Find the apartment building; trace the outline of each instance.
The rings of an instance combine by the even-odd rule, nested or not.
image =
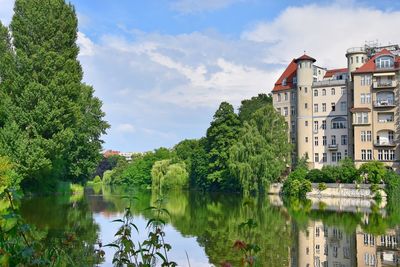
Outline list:
[[[293,160],[307,155],[310,168],[320,168],[325,165],[334,165],[347,156],[353,158],[357,165],[372,160],[379,160],[383,162],[390,168],[398,170],[400,155],[398,140],[398,82],[400,71],[400,49],[398,45],[386,46],[388,47],[368,46],[348,49],[345,55],[347,68],[328,69],[315,65],[316,59],[305,54],[298,58],[292,60],[275,85],[272,91],[274,105],[278,112],[284,116],[289,128],[289,139],[294,145]]]

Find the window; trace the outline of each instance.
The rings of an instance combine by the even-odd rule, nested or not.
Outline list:
[[[320,228],[318,227],[316,227],[316,237],[319,237],[320,235]]]
[[[308,103],[305,103],[304,106],[306,110],[308,107]]]
[[[305,137],[305,142],[308,143],[308,137]]]
[[[347,145],[347,135],[341,135],[341,145]]]
[[[295,126],[295,121],[291,121],[292,132],[293,130],[294,132]]]
[[[393,57],[389,56],[382,56],[376,59],[376,68],[393,68],[394,66],[394,61]]]
[[[323,136],[323,146],[326,146],[327,144],[327,137],[325,136]]]
[[[371,103],[371,94],[370,93],[366,93],[365,95],[365,99],[366,103]]]
[[[371,85],[371,79],[372,81],[371,75],[362,75],[361,78],[361,84],[362,86],[367,85]]]
[[[345,118],[341,117],[333,119],[332,118],[331,124],[331,128],[334,129],[343,129],[347,128],[347,122]]]
[[[327,162],[327,153],[323,153],[323,157],[322,160],[324,163]]]
[[[318,121],[314,121],[314,131],[318,131],[319,126],[319,122]]]
[[[287,80],[285,77],[282,82],[282,85],[285,86],[287,85]]]
[[[331,111],[335,111],[335,104],[333,101],[331,104]]]
[[[351,64],[353,64],[353,57],[350,58]]]
[[[319,254],[320,252],[320,246],[318,243],[316,246],[316,253]]]
[[[318,104],[314,104],[314,112],[318,112]]]
[[[313,75],[316,76],[317,74],[317,69],[314,65],[313,71]]]
[[[326,103],[322,103],[322,111],[325,112],[326,112]]]
[[[328,255],[328,246],[326,243],[324,246],[324,255]]]
[[[326,120],[323,120],[322,123],[322,129],[326,129]]]
[[[368,113],[366,112],[359,112],[355,114],[355,124],[368,124]]]
[[[281,115],[281,108],[277,108],[277,112]]]
[[[337,161],[339,162],[342,158],[341,152],[337,152]]]
[[[281,102],[281,94],[279,92],[278,97],[278,102]]]
[[[314,91],[314,97],[317,97],[318,95],[318,90],[316,88]]]
[[[388,161],[388,160],[392,161],[395,160],[395,150],[378,150],[378,160],[383,160]]]
[[[288,99],[288,94],[286,91],[284,94],[284,100],[287,101]]]
[[[306,119],[305,124],[306,128],[308,125],[308,121]]]
[[[331,143],[332,145],[336,145],[337,144],[336,141],[336,135],[332,135],[331,138]]]
[[[294,106],[291,106],[291,115],[295,115],[295,110]]]
[[[297,77],[293,77],[293,83],[296,84],[297,84]]]
[[[367,150],[363,149],[361,151],[361,158],[362,160],[366,160],[366,151]]]
[[[346,149],[344,153],[344,156],[347,157],[348,155],[348,150]]]
[[[326,94],[326,89],[322,89],[322,96],[325,96]]]
[[[288,116],[288,107],[284,107],[284,115],[285,117]]]
[[[331,88],[331,95],[335,95],[335,88]]]
[[[314,145],[317,146],[318,146],[319,143],[317,135],[315,138],[314,136]]]
[[[369,149],[367,151],[367,160],[372,160],[372,151],[373,150]]]
[[[364,142],[366,141],[366,131],[361,131],[360,133],[361,137],[361,141]]]
[[[373,246],[375,245],[375,237],[371,234],[369,235],[370,239],[370,245]]]
[[[307,87],[305,87],[304,90],[305,93],[307,93]]]
[[[293,102],[296,98],[296,93],[294,92],[293,91],[291,95],[292,97]]]
[[[359,58],[360,57],[356,56],[356,63],[359,63]]]
[[[346,87],[342,87],[341,90],[341,95],[347,94],[346,93]]]
[[[332,162],[336,162],[337,160],[336,156],[336,152],[332,152]]]
[[[319,154],[317,153],[315,153],[314,158],[314,162],[319,162]]]
[[[364,234],[364,245],[368,245],[369,240],[368,236],[369,238],[369,235],[365,233]]]
[[[367,141],[371,141],[372,139],[372,132],[371,131],[367,131],[366,136]]]
[[[346,111],[347,109],[347,103],[345,101],[341,101],[343,102],[340,102],[340,107],[341,111]]]

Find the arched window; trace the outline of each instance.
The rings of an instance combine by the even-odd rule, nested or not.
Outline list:
[[[376,68],[380,69],[385,68],[393,68],[394,66],[394,58],[391,56],[386,55],[384,56],[379,57],[375,60]]]
[[[332,119],[331,124],[331,129],[343,129],[347,128],[347,120],[343,117],[340,117]]]

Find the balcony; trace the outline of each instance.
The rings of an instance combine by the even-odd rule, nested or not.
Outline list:
[[[333,151],[339,150],[338,149],[338,145],[336,144],[329,144],[328,146],[328,150]]]
[[[377,89],[392,88],[396,87],[397,85],[397,81],[395,80],[389,80],[385,81],[374,81],[373,84],[373,88]]]
[[[376,101],[375,100],[373,104],[375,108],[391,108],[396,106],[395,103],[394,99],[390,99],[391,98],[387,99],[380,99]]]
[[[395,147],[396,145],[396,143],[392,140],[388,140],[390,141],[375,141],[374,144],[375,147]]]

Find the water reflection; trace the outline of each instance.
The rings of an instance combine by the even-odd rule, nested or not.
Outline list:
[[[166,196],[165,206],[171,214],[171,218],[164,218],[168,223],[165,230],[167,242],[173,246],[170,255],[181,266],[188,266],[187,251],[191,266],[220,266],[222,262],[228,261],[234,266],[241,266],[242,255],[232,247],[236,240],[258,244],[261,249],[256,260],[263,266],[296,266],[300,267],[325,266],[343,267],[348,266],[399,266],[400,248],[398,242],[400,235],[400,210],[396,200],[385,208],[372,202],[333,199],[326,202],[316,201],[284,201],[278,198],[243,199],[240,195],[224,194],[206,194],[198,192],[171,191]],[[146,221],[153,216],[146,208],[154,204],[157,195],[148,191],[142,192],[132,192],[125,188],[96,187],[87,189],[84,196],[42,198],[38,197],[25,200],[22,204],[22,212],[27,221],[46,231],[48,235],[46,241],[50,245],[56,244],[55,240],[67,232],[77,236],[75,249],[70,253],[85,266],[95,265],[96,261],[93,251],[96,247],[96,241],[100,239],[104,245],[112,241],[118,225],[110,222],[121,217],[125,207],[129,206],[129,200],[120,198],[124,195],[133,195],[137,198],[132,203],[136,223],[141,232],[135,237],[142,241],[146,236]],[[248,231],[241,231],[237,225],[252,218],[258,226]],[[113,249],[107,248],[105,261],[100,266],[112,266]]]

